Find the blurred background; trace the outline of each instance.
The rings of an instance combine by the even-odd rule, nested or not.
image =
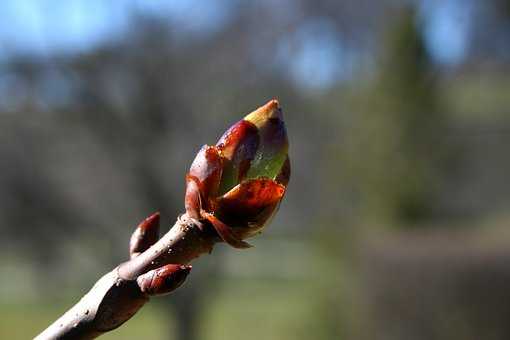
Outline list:
[[[0,9],[0,339],[25,339],[33,337],[73,304],[104,273],[127,258],[128,238],[140,220],[160,209],[166,230],[183,210],[184,175],[201,144],[214,143],[229,125],[275,96],[281,101],[288,129],[293,172],[288,192],[276,218],[264,234],[252,241],[256,248],[241,252],[218,244],[212,255],[199,258],[185,286],[169,297],[152,300],[129,322],[103,339],[273,339],[486,340],[510,338],[510,186],[507,179],[510,172],[510,0],[369,1],[365,0],[199,1],[3,0]]]

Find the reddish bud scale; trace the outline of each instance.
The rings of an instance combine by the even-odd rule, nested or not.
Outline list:
[[[216,195],[221,177],[223,168],[223,160],[218,151],[215,147],[204,145],[197,155],[190,169],[189,174],[197,179],[204,198],[209,196]]]
[[[243,225],[242,221],[251,222],[255,222],[258,215],[264,208],[271,206],[280,201],[284,194],[285,188],[281,185],[270,179],[257,179],[247,181],[237,186],[219,199],[218,206],[222,217],[229,220],[232,225]]]
[[[196,219],[200,219],[201,209],[202,204],[201,201],[201,195],[199,186],[201,182],[195,177],[187,174],[186,178],[186,182],[185,205],[185,210],[189,217]]]
[[[245,120],[241,120],[224,133],[216,145],[219,152],[225,161],[224,171],[221,182],[223,184],[220,190],[222,194],[229,190],[244,179],[257,150],[259,146],[259,136],[257,127],[253,124]]]
[[[257,233],[276,209],[285,192],[285,187],[269,179],[257,179],[244,182],[233,189],[219,199],[218,202],[217,215],[223,222],[232,227],[234,235],[238,238],[243,239],[251,236]]]
[[[258,130],[256,126],[252,123],[244,120],[240,120],[225,132],[216,145],[216,146],[220,151],[223,157],[231,160],[243,158],[252,159],[258,147],[259,141]]]

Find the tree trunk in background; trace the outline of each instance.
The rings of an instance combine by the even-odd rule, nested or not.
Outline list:
[[[164,310],[170,320],[173,315],[175,323],[169,323],[166,338],[174,340],[193,340],[197,339],[197,330],[199,327],[199,313],[198,306],[202,296],[202,285],[199,275],[195,275],[192,283],[188,282],[186,289],[176,293],[171,298],[164,301]],[[150,162],[144,159],[147,154],[151,151],[147,148],[141,148],[137,172],[140,179],[140,192],[146,197],[145,201],[156,208],[163,202],[168,202],[169,206],[176,205],[172,201],[172,195],[159,184],[157,176],[153,174]],[[161,207],[163,212],[169,207]],[[163,216],[168,215],[164,213]]]
[[[198,339],[198,331],[200,327],[200,316],[198,307],[200,303],[201,295],[197,291],[196,285],[190,285],[187,287],[192,289],[187,289],[174,296],[174,299],[169,299],[165,303],[170,315],[173,314],[175,319],[175,328],[168,329],[169,336],[168,339],[187,340],[194,340]]]

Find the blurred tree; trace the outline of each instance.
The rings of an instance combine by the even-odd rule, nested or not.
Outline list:
[[[508,39],[510,32],[510,1],[506,0],[491,0],[489,1],[471,1],[464,5],[468,10],[469,14],[469,49],[468,60],[472,67],[476,66],[480,66],[482,60],[487,63],[506,64],[510,59],[510,39]]]
[[[443,140],[446,133],[447,123],[437,92],[436,80],[431,59],[427,52],[414,9],[407,9],[395,15],[393,27],[385,34],[382,45],[384,49],[377,73],[361,96],[355,98],[352,122],[346,132],[342,166],[347,168],[347,181],[352,184],[359,200],[360,215],[369,220],[380,222],[401,222],[409,225],[432,216],[434,201],[440,179],[442,159],[446,152]]]

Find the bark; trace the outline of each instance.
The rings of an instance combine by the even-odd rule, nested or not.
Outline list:
[[[118,327],[128,320],[148,301],[150,296],[169,292],[179,286],[185,278],[190,269],[179,271],[168,278],[157,280],[162,272],[161,268],[171,264],[186,264],[202,254],[211,252],[215,243],[221,241],[214,229],[207,222],[203,223],[191,218],[185,214],[180,216],[172,228],[158,241],[141,253],[137,253],[132,259],[121,264],[98,280],[89,292],[77,303],[62,316],[34,339],[40,340],[51,339],[92,339],[102,334]]]

